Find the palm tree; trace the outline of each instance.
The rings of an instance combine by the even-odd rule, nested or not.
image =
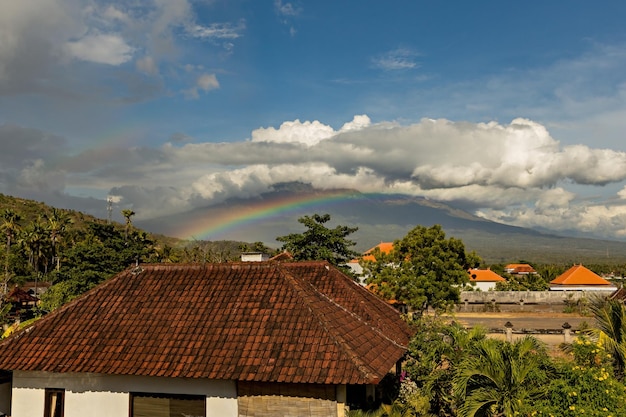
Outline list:
[[[528,336],[512,343],[489,339],[480,340],[459,365],[454,375],[454,390],[459,405],[457,414],[462,417],[511,416],[515,415],[527,401],[533,401],[546,395],[545,384],[549,378],[546,365],[547,357],[544,346],[536,338]]]
[[[24,230],[21,237],[20,242],[29,252],[29,262],[36,274],[39,274],[40,270],[40,261],[42,257],[44,257],[49,236],[48,232],[40,217],[36,221],[28,225]],[[47,269],[47,263],[45,265]]]
[[[125,241],[127,241],[129,232],[132,226],[132,224],[131,217],[135,215],[136,213],[131,209],[125,209],[121,211],[121,212],[124,217],[126,221],[125,234]]]
[[[68,226],[71,222],[70,218],[59,210],[54,207],[49,215],[45,215],[48,223],[48,228],[52,250],[52,254],[53,262],[56,263],[56,269],[60,270],[60,256],[57,255],[57,244],[60,239],[62,239]]]
[[[622,302],[618,300],[598,298],[592,301],[590,308],[595,318],[596,324],[596,328],[591,328],[588,332],[603,345],[605,351],[611,355],[615,371],[615,375],[619,380],[623,380],[626,372],[626,308]]]
[[[2,214],[3,223],[1,227],[5,234],[6,238],[5,270],[5,276],[3,286],[3,293],[6,294],[7,292],[8,281],[10,280],[9,265],[10,252],[13,239],[20,228],[19,223],[21,216],[11,209],[5,209]]]

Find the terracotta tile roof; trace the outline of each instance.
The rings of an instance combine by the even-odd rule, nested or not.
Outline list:
[[[506,281],[504,278],[489,269],[485,270],[475,269],[470,269],[468,272],[470,276],[470,281],[479,282],[491,282]]]
[[[39,298],[33,296],[24,290],[16,286],[7,294],[7,297],[10,301],[23,303],[28,302],[34,302],[39,301]]]
[[[355,384],[377,383],[405,353],[411,331],[395,309],[325,262],[282,263],[274,262],[239,263],[188,265],[162,264],[141,266],[141,270],[127,270],[6,340],[0,341],[0,370],[12,370],[157,376],[302,383]]]
[[[608,281],[602,278],[582,265],[575,265],[549,283],[555,285],[602,285],[611,286],[612,284]]]
[[[532,273],[536,273],[536,271],[531,265],[527,264],[507,264],[504,269],[509,273],[513,274]]]
[[[371,254],[375,249],[379,249],[383,254],[389,254],[393,249],[393,242],[382,242],[376,246],[365,251],[363,256],[362,259],[368,261],[376,261],[375,257]]]

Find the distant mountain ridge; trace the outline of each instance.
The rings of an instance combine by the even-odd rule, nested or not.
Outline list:
[[[262,242],[271,247],[281,246],[275,237],[304,231],[297,219],[305,215],[330,213],[332,225],[340,224],[360,228],[351,238],[357,242],[356,250],[363,251],[383,241],[393,241],[401,238],[416,225],[430,226],[440,223],[448,237],[453,236],[463,240],[467,249],[476,251],[487,263],[507,263],[522,259],[543,263],[626,263],[626,242],[559,236],[530,229],[502,224],[487,220],[442,203],[423,198],[400,195],[365,194],[353,190],[317,190],[307,184],[297,183],[277,184],[272,191],[251,199],[232,199],[221,204],[184,213],[146,221],[136,221],[137,225],[152,232],[179,237],[184,237],[177,234],[180,230],[189,230],[191,225],[235,215],[239,212],[254,213],[264,207],[277,207],[277,201],[314,201],[319,203],[292,207],[288,210],[276,212],[252,222],[242,223],[220,234],[194,237],[206,240],[218,240],[225,239],[250,242]]]

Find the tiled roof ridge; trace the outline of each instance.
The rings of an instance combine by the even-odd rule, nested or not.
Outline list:
[[[327,320],[325,315],[321,314],[315,309],[311,308],[307,303],[307,307],[316,318],[318,323],[322,326],[325,332],[335,343],[338,348],[346,354],[359,370],[367,379],[371,378],[371,370],[367,364],[362,361],[356,353],[349,347],[349,343],[338,333],[331,330],[327,324],[331,323]],[[289,279],[291,285],[295,291],[299,293],[304,301],[308,303],[313,303],[311,291],[316,295],[323,297],[346,312],[347,310],[333,300],[324,295],[321,291],[317,290],[311,283],[300,283],[288,270],[282,270],[285,277]],[[305,263],[315,264],[319,264],[319,262],[308,261]],[[310,288],[310,292],[302,286],[306,285]],[[326,267],[329,268],[330,264],[324,261]]]
[[[400,348],[407,349],[408,347],[401,344],[390,338],[385,334],[381,332],[379,328],[373,326],[363,319],[363,318],[352,311],[349,310],[326,295],[327,294],[320,293],[320,295],[336,306],[341,309],[360,322],[367,326],[382,337],[388,340],[393,344]],[[394,307],[393,307],[387,303],[383,305],[387,306],[397,312]],[[354,285],[359,285],[358,283]]]

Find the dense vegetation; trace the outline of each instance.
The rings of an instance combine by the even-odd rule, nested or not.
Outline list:
[[[596,325],[562,348],[567,355],[553,357],[539,340],[528,337],[511,342],[489,339],[482,328],[466,329],[455,321],[444,320],[441,316],[415,315],[407,319],[415,330],[404,363],[405,371],[400,375],[389,376],[381,386],[385,388],[383,404],[371,404],[371,410],[351,410],[349,416],[457,416],[470,417],[523,416],[626,416],[626,308],[621,301],[597,299],[589,308],[596,318]],[[219,242],[182,242],[151,235],[132,226],[132,210],[123,210],[125,224],[111,223],[71,211],[54,209],[39,203],[0,196],[0,229],[4,242],[0,247],[0,257],[3,266],[2,291],[6,294],[13,285],[35,280],[53,284],[43,296],[40,308],[51,311],[123,269],[140,262],[220,262],[238,259],[242,251],[271,251],[263,243]],[[443,309],[458,300],[458,289],[468,281],[467,268],[479,265],[482,260],[474,253],[468,253],[460,240],[446,237],[440,226],[417,226],[395,244],[391,254],[374,253],[377,262],[363,263],[370,282],[381,295],[400,301],[421,312],[428,306]],[[357,255],[351,250],[355,243],[347,237],[357,229],[341,226],[330,229],[324,225],[330,220],[330,215],[314,215],[299,219],[307,231],[278,238],[297,260],[324,259],[338,266]],[[502,288],[510,290],[541,289],[570,265],[534,265],[540,274],[523,278],[506,276],[501,265],[491,265],[494,270],[509,278]],[[587,265],[597,273],[613,272],[622,277],[623,266]],[[9,304],[1,305],[0,313],[7,315]]]
[[[348,413],[351,417],[439,416],[481,417],[518,416],[593,416],[614,417],[626,415],[626,387],[624,383],[623,362],[626,343],[620,335],[626,334],[626,308],[622,302],[597,300],[594,309],[598,318],[599,326],[578,337],[573,343],[561,346],[566,355],[554,356],[549,354],[545,345],[530,336],[510,342],[487,338],[485,332],[478,328],[468,330],[454,322],[444,321],[441,317],[423,316],[412,322],[417,332],[410,344],[404,371],[400,376],[391,378],[396,384],[386,382],[388,404],[376,405],[374,410],[355,410]],[[606,333],[607,328],[618,331]]]
[[[154,236],[132,226],[132,217],[136,214],[130,210],[122,210],[126,223],[120,224],[95,218],[76,211],[56,209],[37,202],[0,195],[0,236],[4,237],[0,248],[0,260],[2,267],[0,292],[5,295],[16,285],[22,285],[28,282],[36,282],[40,287],[48,283],[53,285],[43,295],[39,309],[50,311],[71,300],[111,276],[136,263],[147,262],[222,262],[240,259],[241,251],[271,251],[261,243],[249,243],[228,241],[212,242],[186,242],[161,236]],[[1,297],[0,322],[6,322],[10,306],[5,298]]]
[[[364,273],[368,276],[367,282],[375,287],[375,291],[385,298],[395,300],[404,303],[414,310],[423,311],[429,307],[443,308],[458,301],[460,288],[469,281],[468,268],[476,266],[481,262],[475,253],[466,253],[463,242],[454,238],[446,238],[445,233],[438,224],[429,228],[417,226],[402,239],[395,242],[391,253],[385,254],[377,249],[372,254],[376,260],[363,262]]]

